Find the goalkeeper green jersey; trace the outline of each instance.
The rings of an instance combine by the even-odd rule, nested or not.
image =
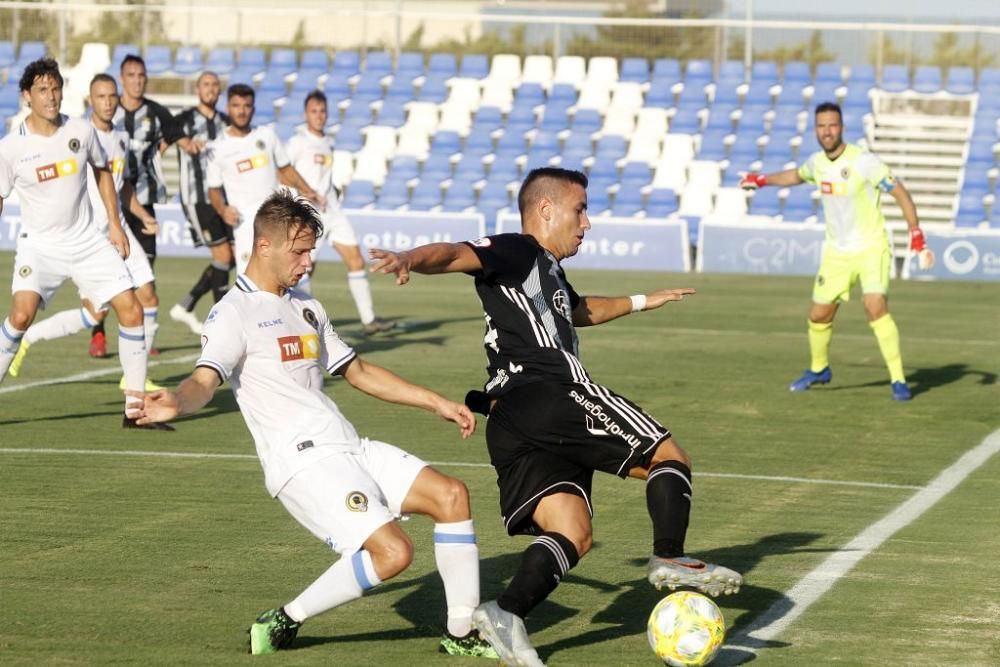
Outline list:
[[[825,215],[826,239],[829,245],[842,252],[856,252],[888,243],[884,219],[880,205],[881,194],[892,190],[896,182],[889,168],[878,157],[854,144],[847,144],[843,152],[834,160],[830,160],[823,151],[815,152],[798,170],[799,176],[806,182],[819,186]]]

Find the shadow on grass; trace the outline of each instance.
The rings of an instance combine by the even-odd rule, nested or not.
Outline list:
[[[931,368],[921,368],[908,375],[907,380],[913,396],[928,392],[936,388],[948,385],[962,380],[968,376],[979,376],[978,383],[982,385],[993,385],[997,383],[997,374],[992,372],[973,369],[962,363],[955,363]],[[888,379],[871,382],[847,385],[839,385],[820,388],[819,391],[835,391],[874,387],[887,387],[891,384]]]
[[[535,647],[544,661],[564,650],[630,637],[643,642],[649,612],[669,591],[656,591],[645,579],[646,557],[628,560],[622,565],[630,571],[640,571],[642,576],[627,581],[611,582],[567,574],[560,587],[585,586],[594,590],[599,596],[614,596],[609,605],[595,599],[596,612],[591,615],[590,622],[603,627]],[[820,533],[777,533],[750,544],[735,545],[696,554],[707,561],[721,563],[743,572],[747,580],[738,595],[725,598],[725,605],[747,611],[752,617],[772,608],[781,610],[782,603],[792,606],[782,592],[753,585],[753,572],[765,558],[804,552],[828,553],[831,549],[816,549],[808,546],[820,537]],[[395,612],[412,624],[410,628],[368,632],[334,636],[302,636],[296,640],[295,649],[330,643],[403,639],[436,638],[442,634],[445,608],[443,587],[436,571],[418,578],[400,582],[390,582],[380,587],[382,592],[409,590],[394,606]],[[496,599],[520,563],[521,552],[514,552],[482,560],[480,564],[483,600]],[[536,633],[578,615],[591,613],[584,609],[576,609],[560,604],[559,590],[535,609],[527,623],[529,633]],[[753,642],[751,648],[781,648],[789,644],[776,641],[763,642],[743,639],[738,645],[725,648],[716,661],[721,665],[734,665],[752,661],[756,655],[743,647]],[[745,623],[729,629],[730,633],[737,632]]]

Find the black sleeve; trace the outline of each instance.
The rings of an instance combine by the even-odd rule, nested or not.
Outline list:
[[[168,144],[173,144],[178,140],[185,137],[183,126],[179,119],[172,116],[168,110],[160,104],[147,100],[151,111],[156,115],[161,128],[161,134],[162,140]]]
[[[180,131],[182,136],[191,137],[193,125],[192,120],[193,112],[190,108],[181,112],[174,117],[174,121],[177,125],[178,130]]]
[[[485,237],[472,241],[465,242],[479,258],[483,268],[475,274],[487,280],[510,278],[520,281],[526,277],[535,263],[538,247],[525,235],[517,233],[509,233]]]

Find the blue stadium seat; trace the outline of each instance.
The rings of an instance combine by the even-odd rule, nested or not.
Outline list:
[[[769,160],[773,158],[780,158],[784,160],[791,160],[793,155],[793,150],[790,144],[791,140],[799,136],[798,132],[794,130],[772,130],[768,137],[768,141],[764,149],[764,153]]]
[[[492,182],[505,184],[519,179],[520,175],[516,163],[512,160],[496,160],[490,167],[487,182],[487,186]]]
[[[461,68],[458,75],[465,78],[474,78],[481,79],[486,78],[489,72],[489,61],[487,56],[483,54],[465,54],[462,59]],[[434,56],[431,57],[433,62]]]
[[[624,182],[616,195],[614,205],[612,209],[612,215],[620,217],[632,217],[644,212],[641,192],[638,188],[626,187]]]
[[[793,86],[797,85],[801,87],[808,85],[812,82],[812,77],[809,63],[798,61],[789,61],[784,64],[782,81],[784,86]]]
[[[406,111],[403,103],[387,98],[380,107],[377,118],[379,125],[391,126],[399,128],[405,124],[406,118]]]
[[[524,132],[508,126],[497,142],[496,153],[498,161],[501,161],[501,155],[506,159],[513,159],[525,153],[527,149],[527,144],[524,136]]]
[[[755,137],[757,137],[765,133],[765,116],[770,109],[763,105],[745,105],[742,110],[742,114],[738,124],[738,134],[750,133]]]
[[[712,62],[707,59],[693,59],[688,61],[685,70],[685,74],[684,81],[695,80],[703,80],[707,82],[713,80],[713,69]]]
[[[456,59],[454,54],[446,53],[433,53],[430,57],[427,69],[428,74],[437,75],[443,77],[453,77],[456,73]]]
[[[267,71],[277,73],[286,76],[298,70],[298,57],[295,49],[287,48],[275,48],[271,52]]]
[[[261,103],[258,96],[258,100],[255,106],[255,110],[253,118],[254,125],[262,126],[274,123],[276,119],[276,114],[273,104],[266,103],[262,104]]]
[[[256,67],[258,72],[263,72],[266,68],[266,58],[264,50],[258,47],[244,47],[240,49],[237,62],[238,67]]]
[[[875,87],[877,78],[874,66],[870,64],[861,64],[850,66],[850,73],[846,83],[852,86],[858,86],[870,88]]]
[[[620,81],[645,83],[650,80],[649,62],[644,58],[626,58],[622,61],[620,75]]]
[[[404,182],[417,178],[419,174],[419,164],[416,158],[412,156],[397,156],[389,163],[388,176],[384,188],[388,185],[390,181]]]
[[[831,85],[843,85],[843,67],[838,63],[824,62],[817,65],[815,81],[817,84],[821,83]]]
[[[701,122],[696,112],[689,112],[679,109],[675,115],[670,120],[670,133],[696,134],[701,132]]]
[[[549,167],[556,155],[550,151],[540,150],[534,151],[529,149],[525,159],[525,162],[521,170],[522,175],[525,177],[533,170],[541,168]]]
[[[578,93],[574,86],[570,84],[561,83],[553,85],[549,94],[549,101],[566,100],[574,103],[577,99]]]
[[[746,73],[743,61],[727,60],[721,64],[719,74],[716,80],[717,85],[737,85],[746,81]]]
[[[347,187],[343,205],[346,208],[360,208],[365,207],[371,204],[375,201],[375,192],[374,185],[371,181],[353,180]]]
[[[648,217],[664,218],[676,213],[679,207],[677,195],[674,191],[667,189],[654,189],[649,194],[648,200],[646,204],[646,212]]]
[[[442,103],[447,99],[448,93],[447,81],[449,77],[438,74],[429,74],[425,79],[417,95],[417,99],[424,102]]]
[[[512,131],[520,135],[529,130],[536,127],[537,117],[532,107],[526,106],[513,108],[507,118],[505,126],[508,131]]]
[[[973,68],[969,67],[951,66],[948,71],[947,81],[945,87],[948,92],[956,94],[968,94],[976,91],[975,74]]]
[[[707,99],[703,87],[690,87],[686,85],[677,99],[677,108],[682,109],[688,109],[697,110],[707,106]]]
[[[436,180],[433,175],[429,176],[422,176],[415,188],[410,198],[409,205],[409,210],[422,211],[428,211],[441,204],[441,193],[440,180]]]
[[[431,142],[431,152],[449,156],[461,151],[461,138],[457,132],[453,131],[438,131],[433,136]]]
[[[258,92],[262,93],[267,92],[279,92],[283,95],[287,89],[287,85],[285,81],[285,75],[278,71],[268,70],[257,84]]]
[[[588,207],[588,214],[592,216],[602,214],[610,208],[610,199],[607,187],[611,184],[592,180],[587,187]]]
[[[389,85],[385,93],[385,100],[391,99],[397,102],[408,102],[414,99],[415,93],[412,80],[407,76],[396,75]]]
[[[779,81],[778,67],[776,62],[772,61],[756,61],[752,63],[751,72],[751,81],[758,81],[764,84],[771,85],[778,83]]]
[[[526,105],[534,107],[545,103],[546,98],[544,89],[540,83],[522,83],[515,91],[514,98],[514,107]]]
[[[627,150],[627,143],[624,137],[617,135],[605,135],[599,139],[595,149],[595,158],[597,162],[606,161],[612,163],[623,158]]]
[[[296,132],[297,128],[301,121],[296,119],[289,119],[287,120],[283,118],[275,124],[275,132],[282,142],[287,142]]]
[[[715,132],[722,131],[726,134],[732,133],[734,129],[734,123],[732,119],[733,114],[739,107],[722,104],[716,104],[710,108],[708,119],[705,129],[706,132]]]
[[[0,88],[0,118],[5,118],[16,114],[20,108],[22,98],[17,81],[11,80]],[[6,125],[1,123],[0,126]]]
[[[392,65],[392,54],[387,51],[369,51],[366,56],[364,72],[368,75],[383,77],[391,73],[393,68]]]
[[[841,100],[837,94],[839,86],[834,84],[816,84],[813,89],[813,93],[810,99],[810,106],[814,108],[818,104],[825,102],[832,102],[837,103]]]
[[[895,64],[890,64],[883,67],[880,87],[884,90],[892,92],[900,92],[910,88],[910,78],[907,66]]]
[[[342,150],[354,152],[360,151],[364,143],[364,137],[359,126],[342,124],[335,135],[335,146],[338,150]]]
[[[172,66],[172,59],[170,47],[165,45],[151,45],[146,48],[144,57],[148,76],[158,76],[170,70]],[[199,58],[200,61],[200,50],[198,50]]]
[[[913,80],[913,89],[922,93],[931,93],[938,92],[942,87],[942,79],[940,67],[934,66],[929,66],[923,65],[916,68]]]
[[[441,153],[431,152],[427,159],[422,164],[420,176],[421,180],[435,180],[439,182],[452,177],[452,166],[450,160],[451,153]]]
[[[442,210],[446,212],[461,212],[466,210],[475,206],[476,200],[474,190],[470,187],[453,184],[446,193],[442,205]]]
[[[473,123],[474,127],[479,128],[485,127],[494,129],[503,124],[502,111],[498,107],[486,106],[480,106],[473,117]]]
[[[771,125],[772,131],[777,130],[798,130],[799,124],[799,117],[802,109],[796,105],[785,106],[779,105],[775,110]]]
[[[214,72],[221,77],[224,77],[235,69],[235,54],[233,49],[228,47],[217,47],[211,49],[208,54],[205,64],[205,69]]]
[[[742,132],[735,136],[735,141],[730,145],[729,150],[730,159],[735,163],[739,164],[751,162],[760,158],[761,151],[757,142],[759,135]]]
[[[383,210],[396,210],[408,204],[409,196],[408,188],[405,182],[399,181],[399,182],[387,179],[378,197],[376,204],[376,209]]]
[[[564,169],[578,171],[582,173],[586,173],[586,168],[581,157],[577,155],[569,154],[565,152],[561,155],[560,167]]]
[[[723,81],[718,83],[715,90],[713,104],[716,105],[737,106],[742,102],[738,93],[738,84],[731,81]]]
[[[464,152],[459,161],[455,165],[455,181],[478,181],[486,178],[485,167],[480,156]]]
[[[572,131],[566,136],[563,151],[574,151],[578,152],[587,151],[588,155],[592,151],[593,143],[590,132],[583,130],[578,131]]]
[[[17,59],[13,43],[10,41],[0,41],[0,69],[8,67],[14,64]]]
[[[763,105],[769,107],[773,105],[774,99],[772,95],[771,90],[775,82],[769,80],[753,79],[750,83],[747,90],[744,101],[744,105]]]
[[[360,54],[356,51],[345,50],[347,51],[337,51],[335,55],[331,72],[333,74],[339,74],[348,77],[352,77],[360,72]]]
[[[553,132],[540,131],[536,132],[531,142],[531,146],[532,150],[542,150],[549,151],[553,154],[559,153],[560,141],[557,133]]]
[[[327,79],[324,86],[324,91],[330,101],[332,106],[350,97],[351,91],[350,85],[346,76],[335,74],[330,74]]]
[[[382,97],[383,91],[381,81],[381,77],[377,72],[371,73],[366,71],[360,78],[354,89],[352,97],[352,105],[361,102],[369,103]]]
[[[35,41],[27,41],[21,43],[18,53],[17,64],[26,65],[34,61],[44,57],[47,53],[47,47],[43,42]],[[132,53],[138,53],[137,49]]]
[[[400,54],[395,71],[395,79],[406,78],[411,81],[415,78],[424,74],[424,57],[422,53],[416,52],[404,52]]]
[[[652,78],[655,81],[672,84],[683,80],[679,61],[673,58],[658,58],[654,63]]]
[[[598,183],[604,183],[606,187],[618,181],[617,168],[613,161],[597,159],[595,159],[590,171],[589,177],[591,181]]]
[[[669,108],[673,106],[674,102],[674,95],[671,89],[671,85],[661,81],[653,81],[645,97],[644,105],[648,107],[654,107]]]
[[[303,76],[307,74],[312,77],[314,72],[317,77],[327,72],[329,68],[329,58],[326,51],[322,49],[307,49],[303,51],[301,63],[299,69],[299,77]]]
[[[648,185],[652,179],[652,172],[648,164],[644,162],[628,162],[623,166],[620,182],[623,187],[628,186],[628,188],[637,190],[642,187]]]
[[[807,186],[793,187],[789,189],[789,194],[784,203],[783,213],[785,220],[798,221],[802,221],[806,218],[814,215],[814,205],[812,197],[812,188]]]
[[[138,55],[142,52],[136,44],[125,43],[115,45],[112,53],[111,62],[107,72],[113,76],[118,77],[120,70],[121,63],[127,55]],[[8,75],[8,80],[16,80],[15,77]]]
[[[353,97],[351,103],[345,111],[342,122],[347,125],[351,125],[359,127],[365,127],[373,122],[371,107],[363,101]]]
[[[290,93],[290,97],[294,97],[298,99],[303,99],[309,93],[320,88],[318,80],[319,74],[313,71],[300,71],[292,83]]]
[[[191,46],[180,46],[176,51],[171,68],[174,73],[183,76],[190,76],[201,72],[206,69],[200,48]]]
[[[554,110],[550,108],[546,108],[541,122],[539,126],[540,130],[546,132],[559,132],[569,128],[571,122],[568,114],[564,111]]]
[[[581,109],[574,114],[572,128],[573,132],[596,132],[601,128],[603,121],[599,112],[591,109]]]

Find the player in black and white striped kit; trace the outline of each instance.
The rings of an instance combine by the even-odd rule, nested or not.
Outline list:
[[[209,201],[206,177],[209,144],[221,136],[229,122],[228,117],[215,108],[220,96],[220,79],[215,73],[206,70],[196,80],[197,105],[182,112],[176,116],[182,132],[191,142],[191,149],[178,151],[180,171],[180,197],[195,246],[206,246],[210,251],[212,259],[188,294],[168,311],[172,320],[186,324],[196,335],[201,333],[202,323],[193,312],[199,299],[210,290],[216,303],[224,296],[228,288],[229,274],[234,264],[233,249],[233,228],[222,220]]]
[[[501,234],[465,243],[435,243],[398,253],[375,249],[369,253],[376,262],[371,270],[396,274],[399,285],[407,282],[411,272],[432,274],[462,272],[472,275],[488,321],[484,341],[491,373],[484,392],[472,392],[466,402],[489,416],[486,437],[492,463],[497,472],[502,515],[509,534],[536,535],[507,589],[496,600],[481,605],[473,615],[474,624],[497,651],[502,662],[535,667],[543,664],[528,640],[523,618],[552,592],[564,576],[592,546],[591,484],[594,470],[645,480],[647,507],[653,526],[653,554],[646,569],[649,582],[657,587],[689,586],[713,595],[737,592],[743,580],[735,571],[686,556],[684,550],[692,494],[691,461],[664,426],[632,402],[594,381],[580,361],[575,327],[598,325],[638,311],[655,309],[695,292],[690,289],[665,289],[629,297],[579,296],[568,282],[559,262],[577,253],[591,225],[587,216],[586,175],[554,167],[530,171],[518,195],[523,233]]]

